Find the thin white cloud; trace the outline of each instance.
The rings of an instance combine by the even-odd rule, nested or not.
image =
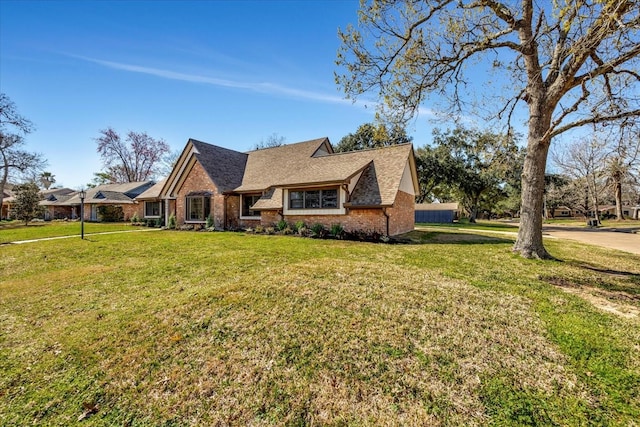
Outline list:
[[[329,103],[344,104],[350,104],[350,101],[340,97],[288,87],[277,84],[265,82],[261,83],[239,81],[178,72],[169,70],[103,60],[75,55],[68,55],[73,57],[114,69],[131,72],[145,74],[168,79],[196,83],[206,84],[221,87],[236,89],[240,89],[269,94],[294,97],[304,99]]]

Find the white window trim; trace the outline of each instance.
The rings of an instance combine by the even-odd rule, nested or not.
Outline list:
[[[253,216],[244,216],[242,215],[243,207],[243,199],[245,195],[246,194],[240,194],[239,213],[239,218],[245,220],[259,220],[261,219],[261,215]],[[254,195],[256,194],[252,194],[250,195]]]
[[[323,208],[305,209],[289,209],[289,189],[284,189],[283,194],[284,199],[283,202],[283,214],[286,215],[346,215],[346,210],[344,207],[344,203],[346,199],[346,194],[344,189],[341,185],[338,189],[338,208],[329,208],[321,209]],[[294,191],[305,191],[308,189],[291,189]],[[332,186],[326,188],[336,188]]]

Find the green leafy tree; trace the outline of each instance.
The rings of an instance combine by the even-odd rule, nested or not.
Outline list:
[[[15,199],[14,214],[17,219],[24,221],[26,226],[32,219],[42,216],[43,210],[39,203],[41,199],[38,186],[34,183],[26,183],[15,186],[13,189],[15,193]]]
[[[408,137],[404,128],[399,126],[392,126],[390,130],[385,124],[366,123],[358,127],[355,133],[351,133],[341,139],[335,147],[335,152],[345,152],[375,148],[411,142],[412,138]]]
[[[532,0],[448,0],[426,1],[402,0],[372,0],[361,2],[358,25],[338,31],[343,44],[338,53],[337,64],[342,68],[335,77],[349,98],[354,99],[366,93],[377,92],[380,100],[378,114],[392,123],[404,123],[415,115],[425,100],[442,101],[442,111],[456,114],[482,112],[485,119],[506,120],[508,128],[517,117],[527,123],[527,153],[523,163],[520,228],[513,250],[525,257],[552,258],[543,246],[542,231],[544,177],[549,149],[555,137],[573,129],[587,125],[597,126],[640,117],[640,75],[638,71],[640,16],[640,2],[633,0],[536,1]],[[469,70],[484,81],[473,88],[466,74]]]
[[[434,133],[433,146],[417,150],[419,177],[422,198],[437,198],[441,201],[448,198],[446,194],[454,194],[469,213],[470,221],[475,222],[480,209],[493,212],[501,200],[508,198],[504,187],[509,181],[513,181],[513,172],[522,156],[522,153],[513,137],[495,134],[488,131],[483,132],[460,127],[443,132],[436,129]]]
[[[94,188],[100,185],[114,183],[116,182],[115,178],[111,174],[107,172],[95,172],[91,182],[87,184],[87,188]]]
[[[0,92],[0,212],[2,211],[2,207],[4,195],[4,189],[9,179],[14,173],[25,174],[31,171],[36,172],[40,170],[46,165],[46,161],[41,154],[29,152],[24,149],[24,135],[30,133],[34,128],[32,122],[27,119],[18,113],[16,106],[6,94]]]

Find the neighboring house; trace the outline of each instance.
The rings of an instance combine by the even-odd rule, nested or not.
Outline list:
[[[549,208],[550,213],[552,218],[570,218],[575,216],[575,212],[570,208],[566,206],[560,206],[553,208]]]
[[[76,192],[74,190],[67,188],[59,188],[55,189],[42,190],[40,193],[43,199],[39,204],[44,207],[44,220],[63,219],[74,219],[77,215],[73,206],[66,203],[67,201],[71,199]]]
[[[165,180],[162,180],[150,187],[142,193],[135,197],[135,201],[142,204],[141,214],[137,215],[142,219],[160,219],[164,217],[164,201],[160,197],[160,193],[164,185]]]
[[[8,219],[9,215],[14,203],[15,203],[15,199],[13,195],[13,185],[8,183],[4,185],[3,194],[3,200],[1,209],[0,214],[0,219]]]
[[[599,207],[598,210],[599,216],[604,218],[615,217],[616,215],[616,205],[605,205]],[[622,213],[625,218],[637,218],[637,208],[630,206],[622,206]],[[587,212],[588,217],[594,217],[594,210],[592,209]]]
[[[140,205],[135,199],[154,185],[154,181],[145,181],[143,182],[120,183],[114,184],[104,184],[86,190],[84,202],[84,219],[87,221],[101,221],[109,218],[111,221],[117,217],[121,220],[128,221],[135,213],[141,218],[143,214]],[[70,206],[80,206],[81,202],[78,192],[64,203]]]
[[[424,203],[415,205],[415,222],[420,223],[451,223],[459,219],[460,215],[459,203]]]
[[[389,235],[400,234],[414,229],[414,201],[418,185],[413,149],[411,144],[402,144],[376,149],[335,154],[328,138],[322,138],[293,144],[242,153],[190,139],[159,194],[165,201],[165,219],[173,212],[179,224],[192,224],[201,226],[210,215],[217,229],[234,229],[258,226],[271,226],[283,219],[290,223],[302,221],[309,225],[320,223],[327,227],[338,223],[347,231],[361,230]]]

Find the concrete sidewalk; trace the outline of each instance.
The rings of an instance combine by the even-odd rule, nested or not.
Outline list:
[[[59,236],[43,238],[8,242],[2,244],[21,244],[53,240],[73,238],[80,238],[80,234],[74,234],[76,235]],[[123,233],[144,232],[151,231],[160,231],[160,228],[143,228],[145,229],[115,231],[84,234],[85,238],[89,236],[102,235],[114,234]]]
[[[624,251],[640,255],[640,234],[634,232],[635,229],[598,228],[588,229],[583,229],[572,227],[543,227],[543,237],[548,237],[572,240],[593,245]]]

